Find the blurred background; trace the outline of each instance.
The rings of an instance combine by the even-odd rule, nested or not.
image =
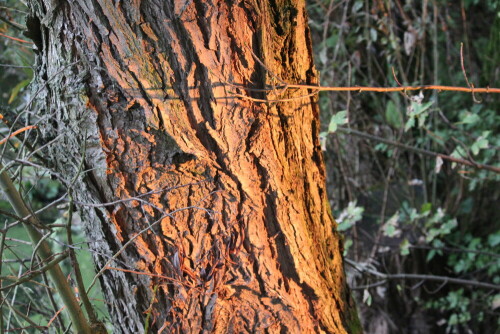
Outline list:
[[[334,214],[345,237],[346,268],[366,333],[495,333],[500,326],[500,182],[500,95],[432,91],[403,93],[362,93],[324,92],[320,94],[323,130],[321,136],[327,166],[329,193]],[[437,85],[487,87],[500,87],[500,1],[494,0],[350,0],[343,1],[317,0],[307,2],[317,66],[323,86],[376,86],[391,87],[401,85]],[[492,171],[456,163],[437,157],[436,153],[494,167]],[[457,279],[456,283],[448,283],[447,278]]]

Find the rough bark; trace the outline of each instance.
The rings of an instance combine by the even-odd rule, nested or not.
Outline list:
[[[151,312],[149,327],[155,332],[161,328],[165,332],[272,333],[359,332],[357,319],[344,277],[341,242],[326,197],[324,164],[318,140],[319,121],[316,100],[307,90],[279,91],[271,88],[283,81],[295,84],[317,84],[317,74],[314,68],[304,0],[189,1],[31,0],[32,14],[28,21],[29,34],[38,47],[37,72],[34,87],[39,90],[38,114],[44,123],[39,129],[45,141],[61,136],[48,149],[47,156],[54,168],[71,179],[75,174],[84,150],[86,172],[79,178],[78,201],[97,205],[81,205],[90,245],[98,269],[128,241],[135,238],[111,266],[135,272],[107,270],[101,279],[116,332],[139,333],[144,331],[146,313]],[[252,99],[274,100],[284,98],[289,101],[261,103]]]

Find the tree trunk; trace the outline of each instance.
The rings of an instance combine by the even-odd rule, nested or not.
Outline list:
[[[32,13],[27,23],[30,36],[38,47],[36,87],[43,142],[57,138],[46,150],[51,166],[71,180],[76,174],[82,158],[86,170],[80,174],[77,188],[89,242],[98,270],[129,241],[129,243],[100,278],[116,333],[142,333],[147,326],[152,332],[175,333],[215,332],[220,333],[354,333],[360,331],[354,306],[350,298],[343,271],[341,237],[337,234],[326,196],[324,164],[318,139],[319,122],[316,96],[306,89],[280,90],[281,83],[317,85],[304,0],[235,1],[206,0],[114,0],[30,0]]]

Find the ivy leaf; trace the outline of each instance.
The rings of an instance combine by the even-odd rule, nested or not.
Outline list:
[[[337,35],[333,35],[329,37],[325,42],[326,47],[332,48],[333,47],[338,44],[338,37]]]
[[[407,114],[409,118],[405,125],[405,132],[415,125],[415,119],[418,119],[418,127],[423,127],[429,113],[428,110],[435,101],[430,101],[426,103],[422,103],[417,100],[411,102],[411,104],[407,109]]]
[[[404,131],[406,132],[411,128],[413,127],[415,123],[415,119],[414,117],[410,117],[407,122],[406,122]]]
[[[401,242],[400,247],[400,252],[401,256],[406,256],[410,254],[410,246],[411,246],[410,242],[406,239],[405,239]]]
[[[480,121],[481,120],[479,116],[478,115],[473,113],[467,112],[461,122],[455,123],[458,124],[474,124]]]
[[[328,133],[332,133],[336,132],[338,125],[348,124],[347,114],[347,110],[343,110],[338,112],[334,115],[331,117],[330,122],[328,128]]]
[[[388,124],[394,127],[395,128],[400,128],[401,126],[403,121],[401,113],[400,113],[395,104],[391,99],[387,104],[385,114],[386,119]]]
[[[344,256],[347,256],[349,248],[353,245],[353,243],[352,239],[346,239],[344,243]]]
[[[383,233],[384,235],[390,237],[397,237],[401,234],[401,230],[398,228],[399,212],[397,212],[384,224]]]
[[[426,257],[426,262],[430,262],[435,255],[436,255],[436,251],[433,249],[431,250],[430,250]]]
[[[364,5],[363,1],[357,1],[353,4],[352,11],[353,14],[358,12],[363,6]]]
[[[489,142],[487,138],[490,132],[491,131],[484,131],[481,136],[477,138],[477,139],[471,147],[471,152],[472,150],[473,155],[477,155],[481,149],[484,149],[489,147]]]
[[[15,99],[21,90],[27,86],[31,81],[31,79],[26,79],[20,82],[12,89],[11,94],[8,101],[8,104],[11,104]]]
[[[426,213],[431,211],[432,207],[432,203],[426,202],[428,203],[424,203],[421,207],[421,213]]]
[[[429,101],[429,102],[422,104],[423,103],[412,102],[412,105],[414,109],[414,114],[417,115],[421,114],[431,107],[431,105],[435,102],[433,101]]]
[[[349,202],[348,207],[343,210],[340,214],[337,219],[338,225],[338,231],[342,232],[347,230],[354,226],[356,222],[360,221],[362,219],[363,215],[364,208],[356,206],[356,201],[351,201],[353,202]]]
[[[500,233],[497,233],[489,235],[488,239],[488,243],[490,246],[491,247],[495,247],[500,244]]]
[[[467,157],[467,153],[463,147],[461,146],[457,146],[453,152],[452,152],[451,156],[455,158],[463,159]],[[452,164],[452,168],[455,168],[456,164],[454,161]]]

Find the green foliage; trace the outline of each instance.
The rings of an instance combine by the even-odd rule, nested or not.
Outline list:
[[[446,333],[462,333],[461,328],[470,328],[470,324],[480,325],[485,319],[486,314],[499,307],[494,303],[497,303],[500,296],[499,294],[494,295],[486,294],[482,291],[474,291],[468,292],[463,288],[451,291],[443,297],[427,302],[424,307],[433,312],[440,312],[446,316],[442,319],[446,326]],[[497,326],[500,326],[500,317],[495,321]],[[481,300],[481,305],[474,305],[477,300]]]
[[[338,126],[340,125],[347,124],[348,122],[347,115],[347,111],[342,111],[336,113],[336,114],[331,117],[330,122],[328,128],[328,133],[332,133],[336,132]]]
[[[425,123],[430,113],[429,107],[435,102],[431,101],[424,103],[421,102],[420,99],[412,99],[410,104],[407,108],[407,112],[408,118],[405,125],[404,130],[407,131],[416,125],[420,128],[425,127]]]
[[[500,167],[500,103],[497,95],[425,91],[411,94],[337,93],[320,94],[323,126],[321,136],[331,182],[330,197],[335,200],[334,213],[346,215],[350,209],[364,210],[360,220],[342,219],[339,228],[345,235],[346,256],[378,264],[390,273],[400,272],[457,277],[497,284],[499,280],[498,261],[500,224],[500,174],[445,161],[442,157],[430,158],[383,142],[361,139],[338,129],[344,120],[338,113],[332,118],[332,111],[343,110],[349,117],[349,127],[391,141],[476,163]],[[466,86],[464,69],[469,83],[477,87],[499,87],[500,80],[500,0],[450,2],[440,1],[372,1],[356,0],[348,2],[322,1],[310,1],[311,28],[322,86],[350,86],[443,85]],[[448,285],[441,287],[422,282],[410,289],[400,282],[387,282],[398,286],[397,301],[380,300],[375,293],[365,292],[357,296],[359,305],[370,300],[372,310],[365,312],[371,316],[376,308],[384,309],[394,322],[405,325],[399,308],[390,309],[391,305],[399,304],[412,305],[415,314],[428,311],[427,318],[433,325],[431,332],[491,332],[500,317],[499,297],[491,291],[464,286]],[[358,285],[370,285],[374,277],[367,275],[356,280]],[[420,302],[415,302],[414,294],[419,294]],[[463,42],[463,60],[459,54]],[[425,293],[436,289],[436,294]]]
[[[339,214],[337,219],[338,225],[338,231],[345,231],[353,227],[355,223],[361,220],[364,209],[362,207],[358,207],[355,202],[350,202],[346,208]]]
[[[349,203],[347,207],[341,212],[337,215],[338,231],[344,232],[352,228],[358,222],[362,219],[364,208],[357,206],[356,201]],[[350,237],[344,240],[344,251],[346,255],[350,247],[353,243],[353,241]]]
[[[21,90],[25,88],[30,83],[31,79],[30,77],[29,79],[27,79],[23,80],[13,87],[8,102],[8,104],[10,104],[15,101],[16,98]]]
[[[402,127],[403,122],[403,117],[399,109],[395,103],[391,100],[390,99],[386,106],[385,117],[388,124],[397,129]]]

